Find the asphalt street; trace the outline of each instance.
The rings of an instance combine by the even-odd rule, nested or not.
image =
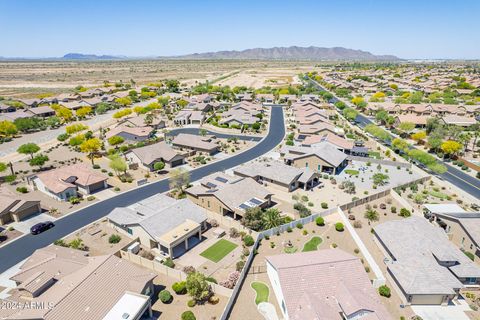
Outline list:
[[[158,193],[168,192],[169,186],[168,180],[165,179],[151,184],[145,185],[100,202],[79,210],[55,222],[55,227],[41,234],[34,236],[29,234],[11,242],[0,248],[0,273],[17,264],[31,255],[35,250],[48,245],[57,240],[105,216],[115,208],[127,206]],[[198,180],[212,173],[225,170],[236,166],[254,159],[263,155],[271,150],[283,140],[285,132],[283,109],[279,106],[272,107],[269,131],[265,138],[251,148],[243,152],[236,155],[190,171],[192,181]]]

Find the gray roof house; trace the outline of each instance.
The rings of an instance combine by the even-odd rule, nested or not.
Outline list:
[[[214,173],[200,180],[198,185],[193,186],[185,190],[187,197],[198,205],[218,214],[231,216],[236,219],[244,215],[245,211],[250,208],[257,207],[265,208],[270,206],[272,193],[254,180],[250,178],[243,178],[235,177],[222,173]]]
[[[374,227],[374,234],[377,242],[386,255],[388,260],[386,261],[388,274],[404,296],[403,301],[408,304],[428,304],[435,305],[446,304],[457,296],[460,289],[470,286],[478,287],[480,275],[480,268],[472,261],[450,241],[444,231],[430,224],[426,219],[419,217],[411,217],[406,219],[389,221]]]
[[[131,150],[125,153],[125,158],[126,157],[129,163],[136,163],[151,171],[154,169],[154,164],[157,162],[162,162],[168,167],[172,168],[179,165],[183,164],[185,161],[185,156],[174,149],[163,141],[155,144],[148,145],[143,147],[131,149]]]
[[[234,174],[238,176],[252,178],[259,182],[272,184],[290,192],[300,188],[308,189],[318,185],[320,174],[308,168],[298,168],[287,165],[280,161],[275,161],[267,159],[259,160],[252,161],[234,168]]]
[[[218,143],[217,145],[216,141],[217,141],[215,137],[210,135],[202,136],[191,134],[179,133],[172,141],[172,146],[182,149],[184,148],[199,152],[205,152],[209,154],[213,154],[219,151]]]
[[[330,172],[335,174],[347,164],[347,155],[336,148],[329,143],[325,141],[311,146],[310,147],[286,146],[282,148],[281,153],[283,155],[285,163],[300,168],[307,167],[318,172]]]
[[[114,229],[132,238],[138,238],[141,244],[149,248],[157,250],[161,253],[168,255],[172,258],[177,257],[201,241],[202,232],[206,227],[207,216],[203,209],[196,205],[188,199],[177,200],[162,194],[157,194],[127,207],[116,208],[107,215],[108,220]]]

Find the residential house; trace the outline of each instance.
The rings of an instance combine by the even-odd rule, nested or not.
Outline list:
[[[28,182],[31,183],[34,190],[38,190],[57,200],[64,201],[72,197],[77,197],[81,194],[85,196],[108,187],[107,181],[107,177],[95,171],[85,164],[81,163],[76,164],[62,167],[33,175],[28,178]]]
[[[227,124],[231,127],[236,126],[242,127],[240,126],[246,125],[250,126],[259,121],[260,119],[253,114],[249,111],[247,111],[240,109],[231,109],[222,113],[222,117],[219,121],[220,124]]]
[[[241,101],[245,101],[249,102],[253,101],[253,99],[252,94],[248,93],[238,93],[240,94],[235,94],[236,101],[237,100]]]
[[[448,239],[444,231],[430,224],[426,219],[416,216],[404,219],[388,221],[373,227],[375,239],[385,255],[388,275],[403,295],[402,299],[405,304],[420,305],[446,305],[457,298],[460,289],[471,286],[478,288],[480,276],[480,268],[452,243]]]
[[[454,115],[450,114],[452,115],[447,115],[441,118],[441,120],[444,124],[449,125],[455,125],[464,127],[468,127],[473,125],[477,123],[476,119],[472,117],[461,116],[457,115]]]
[[[210,135],[202,136],[190,134],[181,133],[174,137],[172,141],[172,145],[177,148],[191,150],[195,152],[203,152],[212,155],[218,152],[219,148],[217,140],[215,136]]]
[[[202,124],[203,123],[206,117],[204,113],[202,111],[198,111],[185,109],[179,112],[175,117],[173,121],[177,125]]]
[[[214,173],[200,180],[199,184],[185,190],[188,199],[192,200],[196,204],[210,211],[223,215],[227,215],[235,219],[243,217],[246,209],[257,207],[266,208],[270,206],[272,193],[254,180],[250,178],[242,178],[234,177],[221,173]]]
[[[54,110],[49,106],[42,106],[38,107],[30,108],[26,110],[25,109],[25,113],[29,114],[33,117],[40,117],[44,118],[49,117],[55,115],[55,110]]]
[[[153,114],[139,114],[141,115],[125,118],[118,124],[121,125],[132,127],[143,127],[147,126],[150,127],[155,130],[162,129],[166,127],[166,123],[164,119],[159,115]]]
[[[241,177],[249,177],[263,184],[267,184],[275,186],[290,193],[298,188],[306,189],[304,190],[310,189],[318,185],[320,177],[318,173],[308,168],[298,168],[287,165],[280,161],[256,160],[234,168],[234,174]]]
[[[272,94],[257,94],[256,97],[256,101],[266,104],[273,104],[275,101],[275,96]]]
[[[317,172],[324,172],[334,174],[336,174],[347,165],[347,155],[336,148],[327,142],[322,142],[309,147],[286,146],[280,151],[284,158],[284,162],[289,165],[299,168],[309,168]]]
[[[315,251],[266,256],[267,273],[274,293],[285,320],[324,319],[332,320],[357,319],[369,319],[394,320],[383,305],[378,294],[372,285],[360,258],[339,249],[327,249]]]
[[[155,249],[172,258],[178,257],[200,242],[202,238],[202,230],[206,230],[206,223],[207,217],[205,210],[196,205],[190,199],[185,199],[177,200],[162,194],[157,194],[127,207],[117,208],[108,214],[107,218],[111,227],[117,231],[133,239],[139,239],[141,244],[150,249]]]
[[[468,212],[464,210],[456,203],[446,204],[426,204],[424,205],[426,216],[433,224],[438,226],[445,230],[450,241],[451,241],[464,252],[469,252],[473,254],[476,262],[480,257],[480,212]]]
[[[152,317],[150,297],[154,294],[153,280],[157,275],[144,268],[113,255],[105,255],[89,257],[87,252],[54,245],[37,250],[21,265],[19,270],[10,278],[18,285],[9,295],[0,301],[1,305],[27,305],[36,307],[22,308],[0,308],[0,318],[5,320],[22,319],[40,319],[44,320],[67,319],[71,320],[126,319],[138,320],[143,317]]]
[[[327,122],[321,122],[316,124],[310,125],[298,125],[298,133],[295,140],[302,141],[308,137],[314,135],[320,135],[328,133],[336,134],[343,137],[344,133],[343,129],[337,127]]]
[[[0,102],[0,113],[4,113],[15,112],[16,110],[16,108]]]
[[[21,221],[30,216],[41,212],[41,206],[39,200],[24,200],[20,199],[13,194],[2,192],[0,195],[0,226],[12,222],[17,222]]]
[[[124,124],[113,128],[108,131],[105,136],[108,139],[114,136],[118,136],[122,137],[126,141],[144,141],[152,137],[154,129],[149,126],[137,127],[131,127]]]
[[[164,141],[157,143],[138,148],[132,149],[124,154],[129,163],[135,163],[150,171],[153,171],[155,163],[159,162],[163,162],[166,168],[172,168],[185,163],[185,155],[179,153],[170,146]]]
[[[404,123],[411,123],[415,124],[415,127],[419,128],[423,128],[427,125],[427,120],[431,117],[427,116],[418,116],[414,114],[405,114],[403,115],[398,115],[396,116],[394,125],[397,127],[401,124]]]

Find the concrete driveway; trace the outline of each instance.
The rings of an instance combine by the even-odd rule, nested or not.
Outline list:
[[[438,306],[420,305],[411,306],[413,311],[418,315],[424,320],[471,320],[465,313],[465,311],[471,310],[467,303],[463,300],[459,300],[459,305]]]
[[[17,230],[23,233],[30,233],[30,228],[34,225],[41,222],[50,221],[54,221],[57,219],[45,213],[40,213],[35,215],[34,215],[23,221],[11,223],[10,226],[12,226]]]

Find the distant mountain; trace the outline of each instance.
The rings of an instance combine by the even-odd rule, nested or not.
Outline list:
[[[379,61],[394,61],[402,59],[392,55],[375,55],[369,52],[359,50],[349,49],[341,47],[328,48],[311,46],[305,47],[292,46],[290,47],[256,48],[252,49],[248,49],[241,51],[223,51],[191,54],[178,56],[164,57],[158,57],[165,59],[219,59],[260,60],[327,60],[331,61],[344,60]]]
[[[69,60],[112,60],[125,59],[128,57],[123,56],[103,55],[88,54],[74,53],[68,53],[63,56],[62,59]]]

